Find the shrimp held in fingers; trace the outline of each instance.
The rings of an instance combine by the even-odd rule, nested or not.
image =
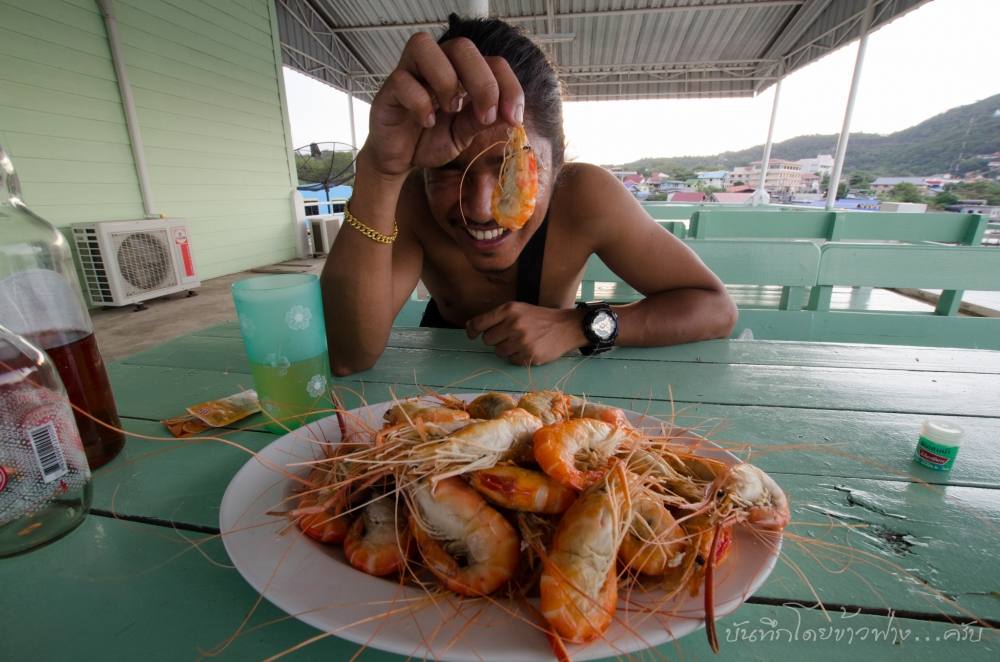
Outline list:
[[[512,465],[499,465],[488,469],[473,472],[469,477],[471,485],[493,503],[502,507],[518,511],[545,514],[558,514],[567,510],[576,498],[576,491],[561,484],[543,473]]]
[[[392,574],[401,570],[405,566],[410,540],[409,530],[397,522],[397,505],[393,499],[380,498],[366,504],[357,520],[350,527],[343,542],[345,557],[353,567],[370,575],[381,576]]]
[[[538,190],[538,177],[537,162],[534,152],[528,143],[527,136],[523,126],[514,126],[509,131],[497,184],[492,194],[491,209],[494,220],[502,227],[509,230],[517,230],[524,226],[533,214]]]
[[[466,596],[479,596],[491,593],[508,582],[517,569],[520,546],[520,539],[513,526],[478,493],[459,478],[447,478],[432,485],[429,480],[418,483],[411,489],[411,531],[423,558],[431,572],[451,591]]]
[[[616,560],[622,539],[632,517],[625,472],[619,464],[579,497],[561,519],[555,533],[550,550],[545,558],[540,582],[541,610],[546,619],[560,637],[575,642],[588,642],[602,635],[610,624],[616,608],[617,598]]]

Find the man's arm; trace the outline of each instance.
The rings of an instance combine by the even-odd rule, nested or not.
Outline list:
[[[345,223],[340,230],[327,258],[321,278],[330,362],[333,373],[342,376],[370,368],[382,353],[387,342],[393,321],[418,282],[423,260],[422,248],[413,233],[412,224],[405,221],[399,224],[399,235],[392,245],[377,243]],[[400,184],[396,181],[385,181],[367,168],[362,153],[358,160],[355,190],[350,205],[350,212],[363,223],[386,234],[392,234]]]
[[[587,192],[576,201],[582,211],[589,208],[583,230],[596,239],[593,249],[606,265],[632,287],[646,296],[642,301],[614,307],[619,317],[619,335],[616,343],[625,346],[661,346],[729,336],[736,322],[737,310],[722,283],[686,245],[650,218],[638,202],[610,173],[594,166],[582,166],[577,174],[583,181],[579,190]]]
[[[628,284],[646,296],[642,301],[614,307],[619,317],[619,334],[616,343],[624,346],[661,346],[729,336],[737,319],[737,310],[721,282],[692,251],[648,216],[636,199],[608,172],[595,166],[580,164],[573,167],[566,180],[559,184],[568,191],[576,237],[588,244],[581,249],[589,253],[595,253]],[[588,342],[582,332],[583,311],[572,309],[553,309],[512,301],[470,320],[467,329],[470,338],[482,334],[485,343],[494,347],[497,355],[520,365],[547,363]]]

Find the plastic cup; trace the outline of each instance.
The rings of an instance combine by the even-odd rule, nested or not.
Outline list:
[[[285,274],[254,277],[237,282],[231,287],[241,331],[254,382],[263,411],[272,421],[266,426],[274,433],[294,429],[320,416],[316,410],[329,409],[328,390],[330,376],[321,296],[318,277],[312,274]]]

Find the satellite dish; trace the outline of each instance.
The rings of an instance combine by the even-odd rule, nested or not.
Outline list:
[[[296,149],[294,154],[300,188],[307,187],[314,190],[329,189],[342,184],[353,184],[355,149],[352,145],[340,142],[320,142],[307,145]]]

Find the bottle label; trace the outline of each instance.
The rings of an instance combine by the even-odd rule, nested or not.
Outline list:
[[[942,471],[951,469],[960,447],[956,446],[938,444],[923,436],[920,436],[914,457],[914,460],[918,463],[929,468]]]
[[[68,473],[68,468],[62,450],[55,426],[51,421],[27,431],[29,442],[33,451],[44,483],[50,483]]]

